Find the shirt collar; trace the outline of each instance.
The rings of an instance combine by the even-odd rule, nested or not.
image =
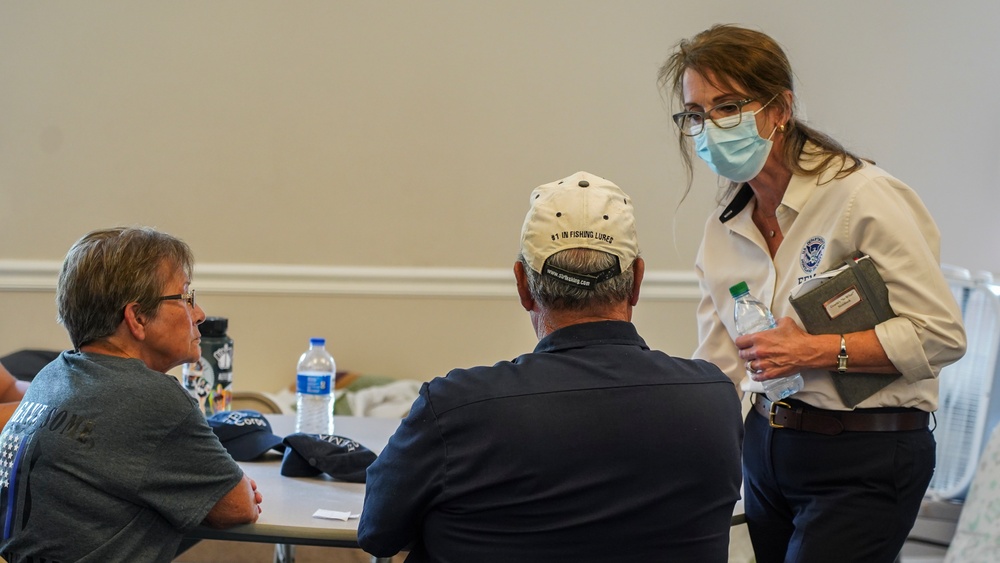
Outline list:
[[[561,328],[547,335],[539,341],[533,352],[538,353],[550,352],[593,345],[606,345],[611,344],[639,346],[644,349],[649,349],[632,323],[624,321],[596,321],[576,324]]]
[[[812,175],[807,176],[795,174],[792,175],[787,186],[780,205],[799,213],[812,195],[812,191],[819,182],[826,180],[827,172],[818,176]],[[725,223],[739,214],[753,198],[753,191],[748,183],[744,183],[738,189],[735,195],[719,217],[720,222]]]
[[[748,183],[744,183],[739,188],[735,195],[719,217],[720,222],[725,223],[740,213],[746,206],[753,197],[753,192],[751,187]]]
[[[791,209],[799,214],[814,191],[812,191],[816,184],[817,177],[809,176],[793,175],[790,180],[782,199],[781,205]]]

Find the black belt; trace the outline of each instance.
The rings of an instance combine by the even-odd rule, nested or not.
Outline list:
[[[840,411],[827,410],[809,406],[797,401],[793,404],[785,401],[772,402],[763,395],[755,394],[753,402],[755,410],[767,419],[772,428],[784,428],[830,435],[837,435],[844,431],[859,432],[881,432],[918,430],[927,428],[930,420],[930,413],[917,409],[900,409],[902,412]]]

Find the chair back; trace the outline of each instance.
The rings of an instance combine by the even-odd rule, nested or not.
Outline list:
[[[993,430],[981,456],[958,522],[956,531],[945,557],[945,563],[994,563],[1000,561],[1000,425]]]
[[[254,410],[263,414],[283,414],[283,409],[279,406],[275,400],[263,393],[251,391],[233,391],[231,401],[231,410]]]

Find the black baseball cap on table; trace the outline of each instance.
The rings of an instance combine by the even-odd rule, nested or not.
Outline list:
[[[366,468],[377,458],[376,454],[356,441],[341,436],[298,433],[285,436],[284,445],[286,446],[281,468],[281,475],[292,477],[307,477],[325,473],[336,479],[345,481],[363,483],[366,479]]]
[[[274,434],[268,421],[261,413],[251,410],[237,410],[217,413],[209,417],[207,421],[224,447],[236,461],[250,461],[259,457],[271,449],[284,451],[283,438]]]

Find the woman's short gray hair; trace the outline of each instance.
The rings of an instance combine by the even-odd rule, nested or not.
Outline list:
[[[59,322],[64,325],[76,349],[114,333],[124,318],[125,306],[134,302],[139,304],[139,314],[154,317],[170,275],[179,268],[190,277],[193,264],[193,255],[188,245],[179,239],[147,227],[118,227],[90,232],[77,241],[68,252],[59,275],[56,298]]]
[[[629,300],[632,294],[634,275],[634,262],[619,275],[595,285],[593,289],[584,289],[535,272],[528,264],[522,254],[518,260],[523,264],[532,298],[542,306],[554,310],[581,310],[620,303]],[[598,272],[612,267],[617,259],[614,255],[598,250],[583,248],[571,248],[556,253],[547,259],[548,264],[567,271],[583,274]]]

